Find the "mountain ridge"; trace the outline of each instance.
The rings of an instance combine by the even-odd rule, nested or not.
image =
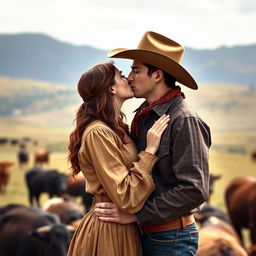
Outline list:
[[[58,40],[45,34],[18,33],[20,34],[0,34],[0,76],[5,76],[17,78],[24,78],[72,85],[76,84],[82,72],[97,63],[110,60],[107,56],[107,50],[98,49],[91,46],[83,45],[76,45]],[[256,87],[256,48],[256,44],[240,45],[230,47],[224,46],[213,49],[194,49],[186,46],[186,48],[182,64],[198,82],[220,82],[245,85],[252,87]],[[130,69],[127,64],[127,60],[112,59],[127,75]]]

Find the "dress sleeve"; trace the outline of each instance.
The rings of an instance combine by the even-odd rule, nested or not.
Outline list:
[[[154,189],[155,188],[153,180],[150,174],[151,174],[154,165],[158,159],[156,156],[146,152],[142,152],[138,154],[137,162],[133,162],[132,167],[128,169],[125,165],[125,163],[122,151],[119,149],[117,141],[118,139],[116,135],[109,128],[101,127],[95,127],[85,136],[85,146],[88,153],[89,160],[94,168],[99,180],[107,194],[120,210],[129,213],[135,213],[141,209],[147,198]]]

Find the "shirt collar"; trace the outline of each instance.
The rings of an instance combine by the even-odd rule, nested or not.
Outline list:
[[[161,104],[159,104],[153,107],[152,109],[159,117],[166,113],[170,107],[172,105],[176,103],[177,101],[182,100],[181,97],[177,96],[175,96],[175,97],[168,101],[168,102]],[[145,101],[134,111],[132,112],[136,112],[140,111],[147,102]]]

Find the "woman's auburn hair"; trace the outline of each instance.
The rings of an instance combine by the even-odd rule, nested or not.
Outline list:
[[[115,85],[115,76],[116,68],[111,62],[99,64],[82,74],[77,87],[80,95],[84,101],[78,109],[75,120],[76,126],[74,130],[70,135],[68,150],[69,150],[68,159],[71,165],[72,171],[72,176],[74,177],[81,171],[79,163],[78,153],[82,143],[82,136],[84,131],[89,124],[96,120],[100,120],[107,124],[120,138],[124,144],[125,142],[124,136],[127,131],[128,133],[128,126],[122,121],[125,115],[121,112],[117,113],[114,106],[113,96],[110,91],[110,86]]]

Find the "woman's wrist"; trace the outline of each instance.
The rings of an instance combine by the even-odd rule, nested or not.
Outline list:
[[[147,146],[145,150],[145,152],[147,152],[153,155],[155,155],[156,151],[156,149],[155,148],[149,147]]]

